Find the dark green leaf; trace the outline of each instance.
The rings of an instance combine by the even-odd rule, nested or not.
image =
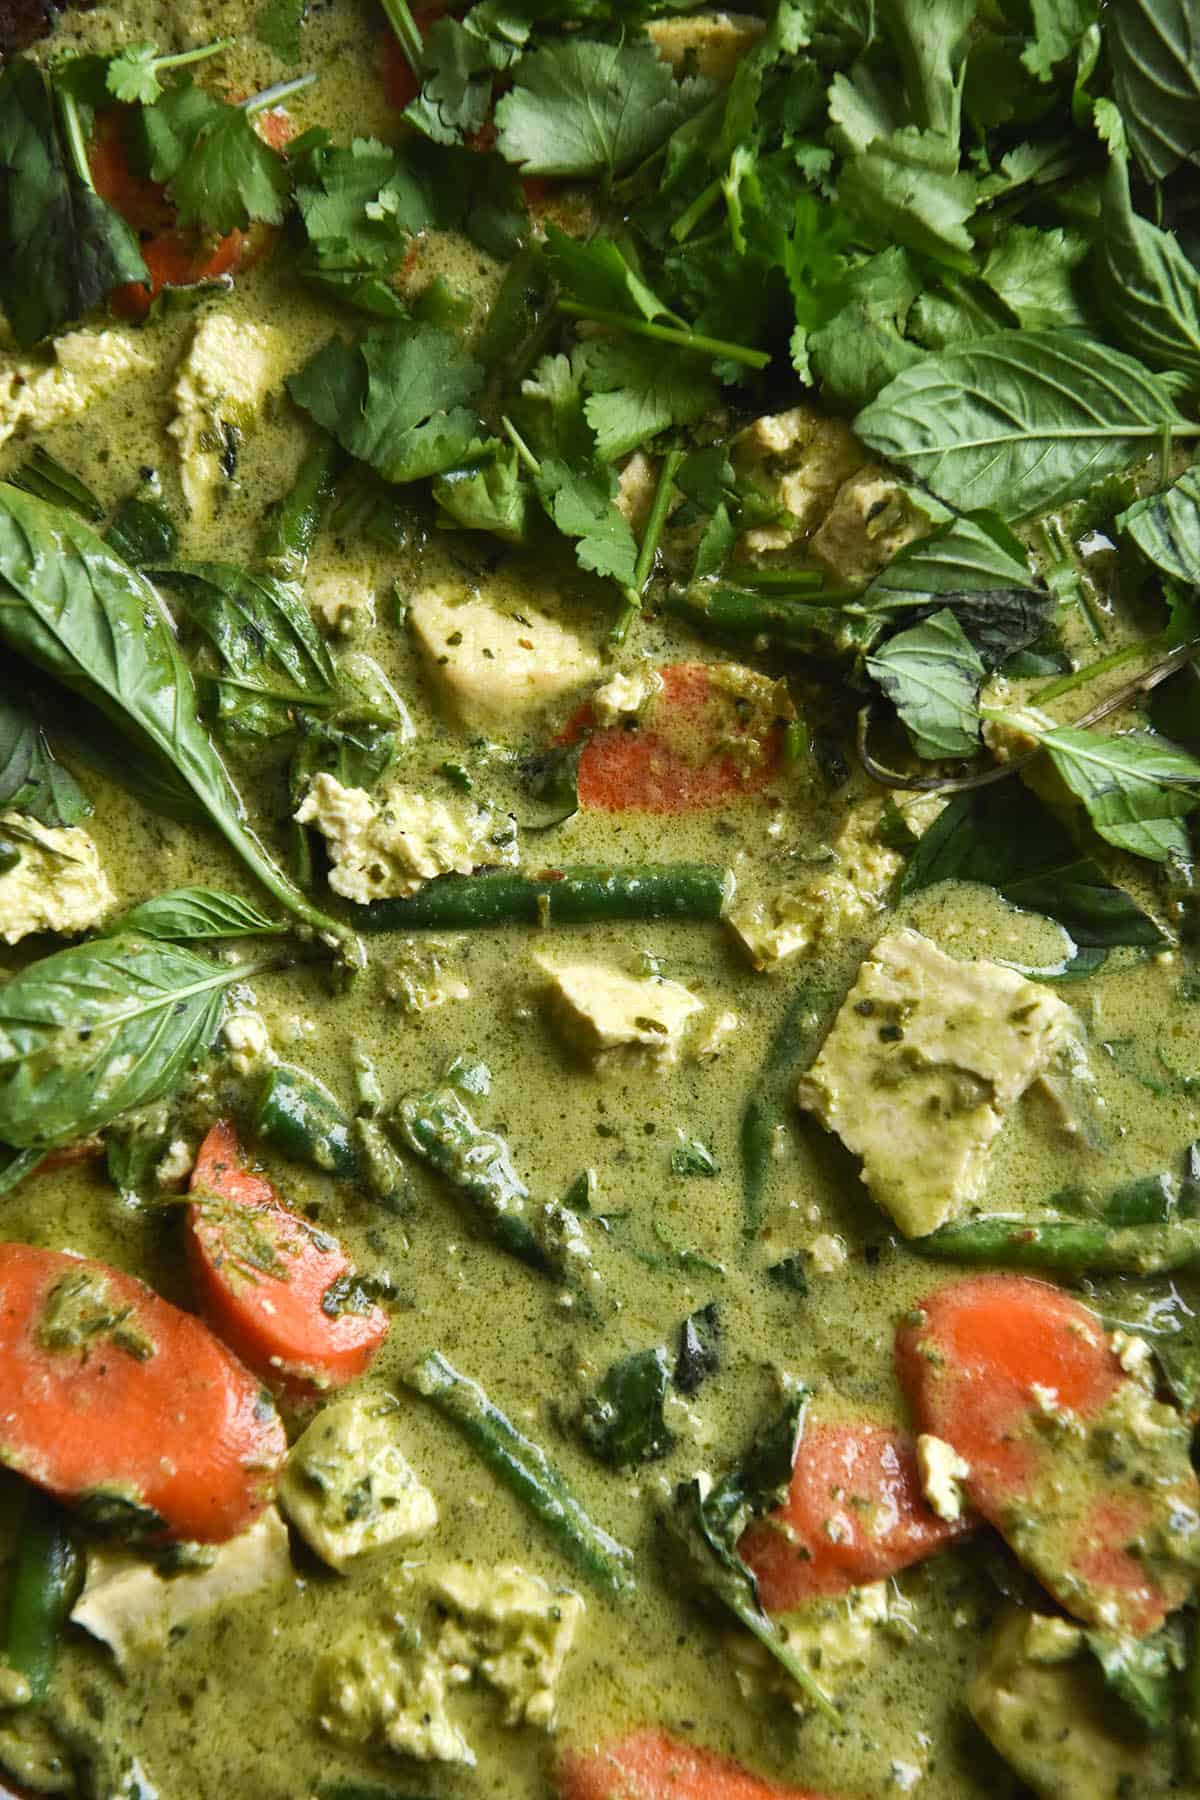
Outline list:
[[[1116,847],[1156,862],[1187,858],[1190,848],[1182,819],[1200,803],[1200,760],[1149,732],[1105,736],[1096,732],[1058,727],[1040,734],[1041,742],[1067,786],[1082,801],[1098,834]]]
[[[629,522],[612,501],[613,485],[598,474],[577,472],[555,457],[544,460],[535,484],[544,506],[560,532],[576,541],[576,556],[582,568],[629,586],[633,582],[638,550]]]
[[[1171,486],[1160,493],[1139,501],[1118,517],[1117,525],[1135,544],[1145,558],[1159,570],[1190,587],[1200,585],[1200,465],[1193,465]]]
[[[179,211],[180,225],[198,225],[223,235],[249,225],[252,220],[280,224],[291,182],[281,157],[256,134],[251,118],[241,106],[229,105],[186,80],[167,90],[156,104],[141,114],[152,178],[166,183]]]
[[[308,0],[268,0],[268,4],[261,8],[254,17],[254,35],[283,61],[294,64],[299,62],[302,54],[301,29],[307,12]]]
[[[35,716],[0,687],[0,810],[19,812],[49,827],[73,827],[92,812],[91,802],[68,770],[57,761]]]
[[[307,276],[318,280],[348,303],[363,305],[364,294],[373,296],[368,310],[394,317],[404,316],[405,306],[390,285],[382,282],[382,293],[369,283],[360,293],[358,285],[372,276],[385,276],[401,266],[412,238],[435,223],[428,189],[401,160],[396,151],[373,139],[357,138],[348,147],[317,144],[296,160],[296,205],[308,244],[298,266]]]
[[[1151,1637],[1139,1639],[1093,1629],[1085,1634],[1087,1645],[1099,1664],[1107,1687],[1145,1733],[1158,1737],[1168,1729],[1174,1717],[1174,1658],[1168,1633],[1160,1632]]]
[[[572,238],[552,224],[548,225],[544,258],[546,269],[559,284],[563,294],[590,310],[614,312],[647,321],[674,316],[634,269],[616,242],[600,233],[586,242]]]
[[[986,669],[952,612],[945,607],[928,618],[889,639],[881,649],[867,659],[867,669],[900,714],[919,757],[969,757],[977,750],[980,738],[978,690]]]
[[[808,346],[813,369],[826,391],[840,404],[855,409],[865,406],[900,373],[922,357],[923,352],[904,336],[909,312],[923,285],[909,252],[894,246],[871,258],[848,276],[845,283],[846,302],[828,323],[811,333]]]
[[[588,740],[584,737],[572,744],[556,746],[523,759],[518,766],[523,788],[530,803],[524,809],[519,823],[522,830],[544,830],[564,823],[579,810],[578,775],[580,758]]]
[[[852,214],[869,244],[881,249],[898,242],[914,252],[964,272],[973,270],[973,243],[967,227],[978,201],[974,177],[958,169],[957,145],[952,150],[941,136],[909,127],[875,141],[846,164],[838,185],[838,201]]]
[[[803,1256],[797,1253],[782,1259],[777,1263],[768,1267],[766,1271],[767,1280],[774,1286],[785,1292],[804,1298],[808,1293],[808,1282]]]
[[[103,936],[129,935],[171,942],[183,942],[242,938],[247,936],[280,935],[287,931],[287,926],[264,915],[259,908],[242,898],[220,890],[193,887],[173,890],[145,901],[104,929]]]
[[[422,56],[422,87],[418,98],[405,108],[404,119],[438,145],[461,145],[483,128],[491,108],[494,64],[486,38],[467,30],[458,18],[443,16],[434,20],[426,33]]]
[[[445,522],[462,529],[486,531],[508,542],[521,543],[526,538],[529,488],[523,477],[515,449],[500,450],[494,457],[474,468],[449,471],[435,478],[432,489],[434,499],[447,516]]]
[[[19,345],[32,345],[105,303],[114,286],[148,279],[135,234],[119,214],[95,193],[73,162],[60,130],[50,87],[44,72],[19,56],[0,72],[0,302]]]
[[[153,475],[120,505],[105,535],[106,542],[116,554],[135,567],[167,562],[174,557],[178,542],[178,530],[162,499],[161,485]]]
[[[105,508],[87,486],[40,446],[36,446],[27,460],[7,477],[11,484],[51,504],[69,507],[83,518],[93,523],[103,519]]]
[[[50,1148],[102,1128],[130,1108],[146,1105],[176,1088],[199,1057],[210,1048],[221,1025],[227,989],[256,972],[263,964],[218,963],[186,950],[130,935],[94,940],[31,963],[0,989],[0,1138],[23,1148]]]
[[[1125,944],[1148,948],[1161,945],[1164,938],[1156,925],[1125,892],[1111,884],[1095,862],[1081,853],[1061,821],[1015,781],[955,796],[922,837],[901,879],[901,895],[914,894],[944,879],[977,882],[994,887],[1012,904],[1058,920],[1078,945],[1106,949]]]
[[[1035,585],[1025,548],[996,515],[979,513],[949,520],[928,535],[905,547],[870,585],[859,604],[868,614],[900,619],[912,612],[927,612],[940,605],[950,609],[989,670],[1038,640],[1052,619],[1056,603],[1048,590]]]
[[[1109,0],[1104,17],[1104,29],[1111,67],[1114,91],[1130,142],[1148,180],[1160,182],[1200,151],[1200,16],[1193,0]]]
[[[1002,332],[952,352],[928,357],[899,375],[855,420],[856,433],[879,455],[904,467],[948,504],[962,511],[993,507],[1007,519],[1020,519],[1079,498],[1104,477],[1118,473],[1172,433],[1189,436],[1196,430],[1177,411],[1168,385],[1128,357],[1097,342],[1064,332]]]
[[[707,371],[707,363],[693,354],[642,339],[600,339],[584,345],[578,358],[582,382],[589,395],[584,413],[595,435],[598,455],[605,461],[617,461],[669,428],[692,423],[717,404],[717,390]]]
[[[614,1363],[605,1374],[595,1395],[584,1403],[581,1425],[586,1446],[597,1459],[616,1469],[635,1468],[668,1455],[675,1441],[665,1422],[664,1407],[670,1385],[670,1367],[666,1349],[656,1348],[630,1354]]]
[[[1077,272],[1088,254],[1088,239],[1082,231],[1049,230],[1020,225],[1009,226],[989,253],[982,272],[982,280],[1026,329],[1040,329],[1086,324],[1076,293]]]
[[[287,385],[295,401],[336,437],[345,449],[392,482],[407,482],[456,469],[483,455],[486,448],[477,435],[481,428],[472,405],[483,383],[483,367],[463,352],[456,338],[432,325],[399,323],[372,329],[356,347],[332,338]]]
[[[230,564],[211,562],[175,562],[153,572],[177,592],[181,611],[217,652],[223,671],[236,679],[240,688],[261,690],[268,696],[318,706],[333,704],[337,682],[334,663],[296,584]]]
[[[677,1390],[686,1396],[695,1394],[704,1382],[720,1370],[722,1330],[718,1302],[712,1301],[689,1316],[683,1323],[674,1372],[674,1383]]]
[[[1200,276],[1173,233],[1162,230],[1136,214],[1131,201],[1128,168],[1123,154],[1112,156],[1105,188],[1101,228],[1097,240],[1097,302],[1118,342],[1153,368],[1180,370],[1200,380]]]
[[[684,1177],[713,1177],[720,1173],[720,1166],[713,1152],[699,1138],[682,1139],[671,1151],[670,1164],[673,1174]]]

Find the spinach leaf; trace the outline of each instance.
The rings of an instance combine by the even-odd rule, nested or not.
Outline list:
[[[83,152],[73,152],[70,135],[61,128],[58,103],[46,74],[25,58],[15,57],[0,74],[0,301],[18,343],[25,347],[53,334],[105,302],[115,286],[149,280],[135,233],[117,211],[95,192]]]
[[[0,1139],[23,1149],[43,1149],[65,1144],[173,1091],[199,1057],[211,1047],[222,1021],[228,988],[273,965],[273,959],[222,964],[180,948],[132,935],[95,939],[29,964],[0,989]]]
[[[1056,611],[1054,597],[1031,577],[1026,549],[998,516],[984,512],[953,518],[901,550],[869,586],[856,606],[872,617],[899,619],[912,612],[929,613],[940,605],[950,610],[989,670],[1041,638]]]
[[[1061,924],[1077,945],[1106,949],[1121,945],[1155,948],[1164,942],[1161,931],[1125,892],[1110,883],[1094,860],[1082,854],[1062,822],[1019,783],[1013,781],[955,796],[921,838],[901,878],[900,892],[905,898],[947,878],[992,886],[1013,905],[1044,914]]]
[[[596,1393],[584,1403],[581,1428],[586,1447],[601,1462],[618,1469],[635,1468],[668,1455],[675,1441],[665,1422],[664,1409],[670,1386],[670,1370],[667,1352],[662,1347],[635,1352],[615,1362],[605,1374]]]
[[[180,604],[188,620],[208,640],[220,660],[234,717],[249,693],[289,706],[329,707],[336,699],[337,674],[330,652],[316,627],[298,584],[229,564],[213,562],[175,562],[151,571],[178,592]],[[282,729],[290,728],[290,714],[283,712]]]
[[[1162,572],[1189,586],[1200,585],[1200,465],[1193,465],[1184,472],[1173,485],[1159,493],[1137,502],[1117,518],[1118,528],[1128,536],[1147,560]]]
[[[855,432],[882,458],[899,464],[955,509],[995,508],[1007,519],[1021,519],[1078,498],[1107,475],[1115,474],[1169,436],[1196,436],[1200,431],[1176,410],[1169,385],[1123,354],[1096,341],[1063,332],[1008,331],[977,340],[959,349],[928,357],[899,374],[855,420]]]
[[[279,935],[287,931],[287,926],[269,918],[250,902],[224,891],[191,886],[153,897],[133,908],[101,933],[105,937],[134,934],[140,937],[173,942],[229,939],[263,935]]]
[[[1104,32],[1112,71],[1113,89],[1129,139],[1148,181],[1162,181],[1200,151],[1200,15],[1193,0],[1109,0],[1104,17]]]
[[[867,670],[896,707],[918,755],[927,758],[972,756],[981,741],[977,692],[986,669],[952,612],[946,607],[925,620],[897,634],[867,660]]]
[[[110,758],[115,777],[141,793],[154,792],[171,816],[195,817],[198,810],[225,838],[258,879],[290,912],[319,930],[344,935],[287,880],[249,830],[240,800],[197,717],[194,688],[160,600],[144,576],[121,561],[89,528],[70,514],[0,483],[0,640],[91,704],[141,749],[142,755]]]
[[[495,105],[498,150],[526,176],[613,176],[644,158],[708,100],[713,91],[709,83],[694,79],[676,80],[654,45],[644,40],[617,45],[571,38],[549,44],[523,58],[516,69],[513,87]]]
[[[343,448],[392,482],[407,482],[446,472],[481,458],[489,447],[477,436],[481,428],[473,405],[485,378],[482,366],[464,352],[455,337],[432,324],[405,322],[373,328],[355,347],[333,338],[287,384],[294,401],[336,437]]]
[[[1159,863],[1189,856],[1188,836],[1181,820],[1200,803],[1200,761],[1150,732],[1109,735],[1058,726],[1039,734],[1041,743],[1068,787],[1083,803],[1098,834],[1118,848]]]
[[[1153,368],[1182,370],[1196,380],[1200,378],[1200,276],[1174,235],[1141,218],[1132,208],[1127,161],[1122,154],[1114,154],[1110,161],[1097,244],[1097,299],[1102,313],[1120,344]]]
[[[688,1317],[683,1323],[674,1371],[674,1383],[677,1390],[686,1396],[694,1394],[720,1367],[722,1356],[721,1348],[722,1330],[718,1302],[712,1301]]]
[[[808,1389],[792,1382],[781,1415],[749,1450],[742,1464],[712,1484],[697,1476],[677,1487],[673,1507],[664,1520],[668,1538],[689,1573],[730,1610],[787,1671],[809,1701],[833,1720],[839,1715],[805,1664],[791,1650],[761,1606],[755,1576],[737,1553],[737,1544],[749,1523],[783,1503],[787,1495],[808,1403]]]
[[[7,477],[11,484],[52,504],[66,506],[94,524],[104,517],[105,508],[87,486],[40,446],[35,446],[29,458]]]
[[[28,816],[49,827],[75,826],[92,812],[91,802],[67,769],[57,761],[42,730],[31,712],[0,686],[0,810],[12,810]]]

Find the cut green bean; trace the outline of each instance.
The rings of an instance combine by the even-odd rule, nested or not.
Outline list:
[[[738,1136],[743,1195],[743,1238],[748,1244],[757,1237],[762,1221],[765,1192],[775,1149],[775,1133],[785,1114],[788,1089],[798,1067],[812,1055],[815,1035],[830,991],[805,982],[796,990],[772,1039],[760,1073],[743,1112]]]
[[[913,1240],[910,1247],[920,1255],[961,1264],[999,1264],[1003,1266],[1145,1276],[1180,1269],[1200,1259],[1200,1220],[1178,1219],[1162,1224],[1115,1227],[1100,1221],[1055,1221],[1033,1222],[1010,1218],[991,1217],[943,1227],[929,1236]]]
[[[711,864],[644,864],[620,868],[576,865],[529,875],[499,871],[468,876],[448,875],[432,880],[410,898],[381,900],[352,908],[354,927],[365,932],[466,929],[512,924],[539,925],[653,919],[720,920],[734,890],[731,872]]]
[[[499,1480],[520,1498],[542,1523],[568,1559],[598,1587],[620,1597],[632,1592],[636,1586],[631,1567],[633,1554],[592,1519],[568,1485],[564,1477],[539,1446],[525,1437],[474,1380],[458,1372],[439,1351],[428,1352],[409,1374],[407,1384],[437,1407],[462,1433]]]
[[[283,1063],[271,1068],[255,1117],[256,1135],[289,1158],[345,1179],[356,1179],[361,1173],[361,1160],[353,1140],[353,1122],[328,1089],[304,1070]]]
[[[778,647],[809,650],[851,650],[867,646],[878,633],[880,622],[844,608],[840,603],[859,598],[855,590],[819,592],[798,588],[795,595],[718,584],[712,586],[670,590],[661,603],[663,611],[692,623],[696,629],[739,638],[760,638]]]
[[[17,1704],[41,1704],[47,1697],[55,1669],[64,1626],[78,1592],[82,1562],[62,1509],[47,1497],[31,1489],[15,1547],[4,1639],[4,1656],[7,1667],[26,1682],[28,1691]]]

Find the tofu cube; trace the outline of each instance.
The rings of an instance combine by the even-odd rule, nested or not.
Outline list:
[[[438,1508],[432,1495],[415,1474],[400,1448],[397,1411],[392,1403],[378,1397],[354,1396],[335,1402],[319,1413],[293,1446],[279,1489],[280,1504],[293,1526],[322,1560],[340,1571],[361,1555],[387,1545],[418,1542],[437,1524]]]
[[[429,589],[413,598],[407,611],[410,626],[448,709],[469,729],[486,731],[506,725],[588,685],[599,674],[599,660],[576,635],[542,613],[523,605],[519,613],[506,613],[484,599],[451,599]]]
[[[626,1047],[646,1051],[659,1066],[668,1066],[676,1061],[689,1021],[704,1008],[704,1002],[680,984],[659,976],[631,976],[610,967],[588,963],[553,966],[538,959],[548,978],[552,1012],[561,1030],[574,1047],[593,1059]]]

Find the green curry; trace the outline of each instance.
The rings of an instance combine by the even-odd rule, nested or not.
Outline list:
[[[475,29],[345,0],[304,7],[100,2],[0,75],[6,341],[0,364],[0,822],[0,1112],[5,1242],[74,1252],[137,1278],[226,1335],[203,1281],[253,1307],[311,1257],[345,1256],[314,1305],[322,1329],[382,1321],[358,1368],[260,1368],[293,1448],[230,1544],[183,1542],[118,1468],[93,1504],[51,1517],[74,1546],[41,1694],[9,1621],[0,1760],[23,1791],[162,1799],[741,1793],[626,1774],[560,1789],[570,1759],[653,1726],[793,1790],[833,1796],[1200,1793],[1194,1587],[1200,1529],[1189,1446],[1200,1381],[1195,1083],[1200,1065],[1189,813],[1200,791],[1193,665],[1200,506],[1187,474],[1200,287],[1175,169],[1200,140],[1195,94],[1153,150],[1127,51],[1155,7],[1111,4],[1105,46],[1086,6],[1036,30],[999,8],[893,5],[877,25],[786,1],[765,20],[649,7],[474,7]],[[1002,1517],[972,1484],[983,1466],[902,1392],[892,1346],[957,1269],[946,1258],[1055,1281],[1088,1307],[1119,1399],[1072,1411],[1050,1378],[1016,1436],[1047,1463]],[[779,1502],[832,1427],[892,1446],[874,1501],[920,1512],[909,1548],[766,1611],[738,1543],[746,1526],[796,1548]],[[155,680],[196,699],[187,732],[114,676],[107,692],[28,625],[41,579],[82,619],[104,562],[126,639],[159,633]],[[93,1380],[108,1358],[132,1381],[159,1353],[136,1299],[86,1271],[57,1286],[30,1342]],[[1093,1618],[1110,1573],[1077,1576],[1075,1529],[1097,1494],[1170,1494],[1171,1523],[1136,1539],[1163,1609]],[[102,272],[53,274],[19,205],[39,128],[68,161],[82,132],[97,193],[54,215]],[[1005,442],[1008,475],[951,469],[984,408],[973,344],[1007,358],[1030,455]],[[17,1382],[0,1425],[13,1616],[33,1534],[25,1474],[78,1501],[20,1455],[27,1386]],[[185,1207],[198,1145],[224,1119],[300,1224],[205,1179]],[[148,1041],[77,997],[136,944],[164,998]],[[1100,424],[1037,422],[1060,358]],[[936,218],[877,174],[906,130],[911,179],[941,184]],[[884,1535],[846,1467],[823,1528]],[[958,444],[939,448],[918,381],[953,392]],[[70,942],[86,947],[47,1014],[37,970]],[[190,123],[182,91],[254,101]],[[197,1217],[235,1273],[200,1269]],[[1137,285],[1100,226],[1140,243]],[[581,81],[600,150],[578,148]],[[1176,259],[1170,318],[1153,257]],[[980,163],[958,162],[961,105]]]

